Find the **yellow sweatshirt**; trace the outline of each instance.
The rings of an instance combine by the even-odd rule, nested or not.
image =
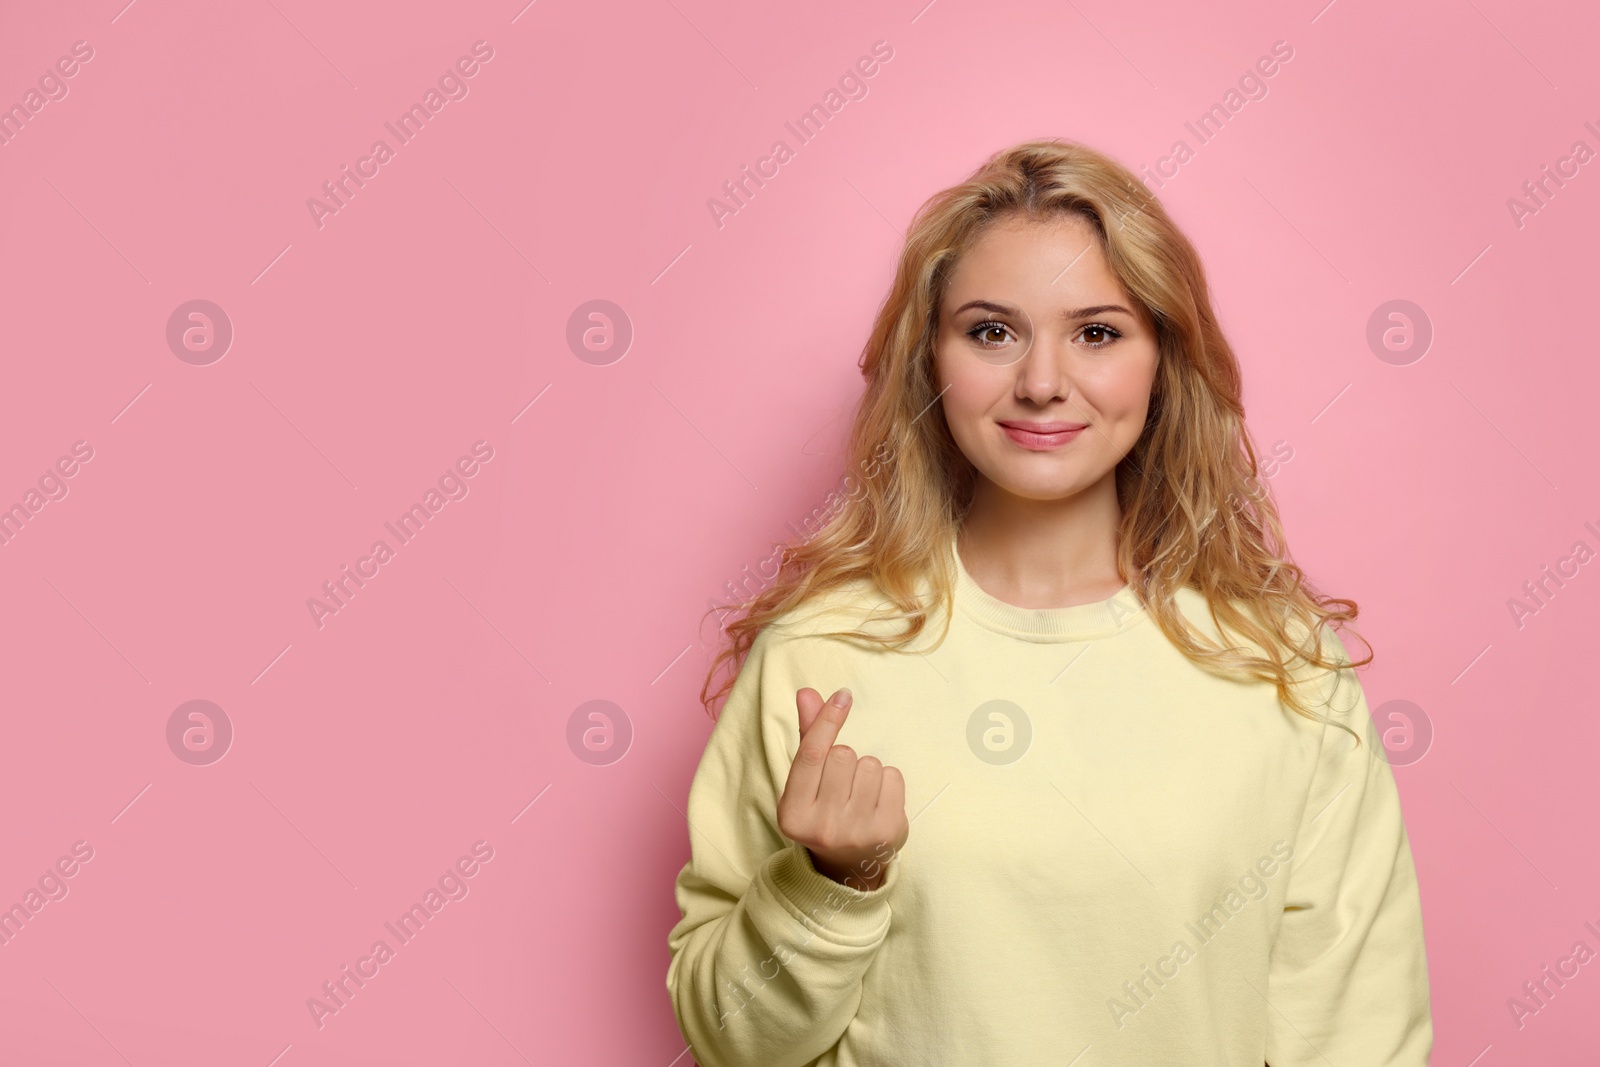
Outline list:
[[[957,606],[942,644],[940,613],[912,651],[885,651],[820,633],[860,622],[884,599],[862,583],[791,613],[759,633],[712,731],[687,797],[691,856],[675,882],[681,919],[670,932],[666,982],[681,1031],[702,1067],[1045,1065],[1080,1067],[1426,1067],[1433,1040],[1419,891],[1395,782],[1352,669],[1300,673],[1321,701],[1364,742],[1282,708],[1271,685],[1213,675],[1182,657],[1126,587],[1108,601],[1053,609],[1024,609],[984,593],[962,566],[951,540]],[[780,835],[774,814],[799,742],[795,691],[808,685],[826,697],[847,686],[855,698],[837,742],[903,771],[911,835],[877,890],[861,893],[817,873],[805,849]],[[1176,603],[1206,634],[1218,633],[1200,593],[1182,590]]]

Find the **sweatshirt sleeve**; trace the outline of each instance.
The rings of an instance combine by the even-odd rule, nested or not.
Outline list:
[[[900,858],[890,861],[883,885],[870,893],[843,886],[816,871],[805,848],[784,838],[777,828],[776,809],[799,738],[795,690],[808,685],[825,694],[825,676],[799,679],[790,662],[792,643],[777,639],[770,627],[758,634],[727,698],[690,785],[687,808],[691,856],[676,878],[675,895],[682,917],[668,935],[670,958],[666,982],[679,1027],[701,1067],[804,1067],[836,1044],[855,1015],[861,999],[864,974],[887,934],[891,915],[889,899],[899,876]]]
[[[1300,822],[1284,910],[1269,963],[1267,1064],[1271,1067],[1427,1067],[1433,1036],[1419,889],[1394,777],[1352,667],[1328,673],[1323,692],[1331,694],[1330,704],[1316,709],[1345,724],[1362,738],[1359,749],[1349,734],[1335,726],[1323,727],[1317,764]],[[1329,631],[1328,638],[1340,660],[1350,662],[1342,643]]]

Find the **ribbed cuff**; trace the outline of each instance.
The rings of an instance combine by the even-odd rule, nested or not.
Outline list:
[[[840,939],[871,939],[881,935],[890,918],[889,898],[898,880],[902,859],[897,856],[890,860],[884,882],[876,890],[865,892],[839,883],[817,871],[806,848],[792,842],[788,847],[772,856],[764,866],[762,876],[767,879],[775,893],[820,930]]]

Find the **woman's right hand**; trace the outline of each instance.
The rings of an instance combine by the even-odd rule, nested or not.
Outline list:
[[[858,758],[850,746],[833,744],[849,712],[851,695],[848,689],[839,689],[825,705],[819,692],[809,687],[796,691],[801,741],[777,806],[777,823],[783,835],[807,848],[816,869],[834,881],[867,891],[878,888],[887,874],[886,863],[901,849],[910,834],[905,809],[905,785],[900,771],[869,755]]]

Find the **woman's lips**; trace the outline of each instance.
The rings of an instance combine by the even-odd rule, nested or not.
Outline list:
[[[1037,451],[1044,451],[1058,448],[1072,441],[1087,428],[1087,424],[1056,423],[1002,422],[1001,427],[1009,438],[1021,447]]]

